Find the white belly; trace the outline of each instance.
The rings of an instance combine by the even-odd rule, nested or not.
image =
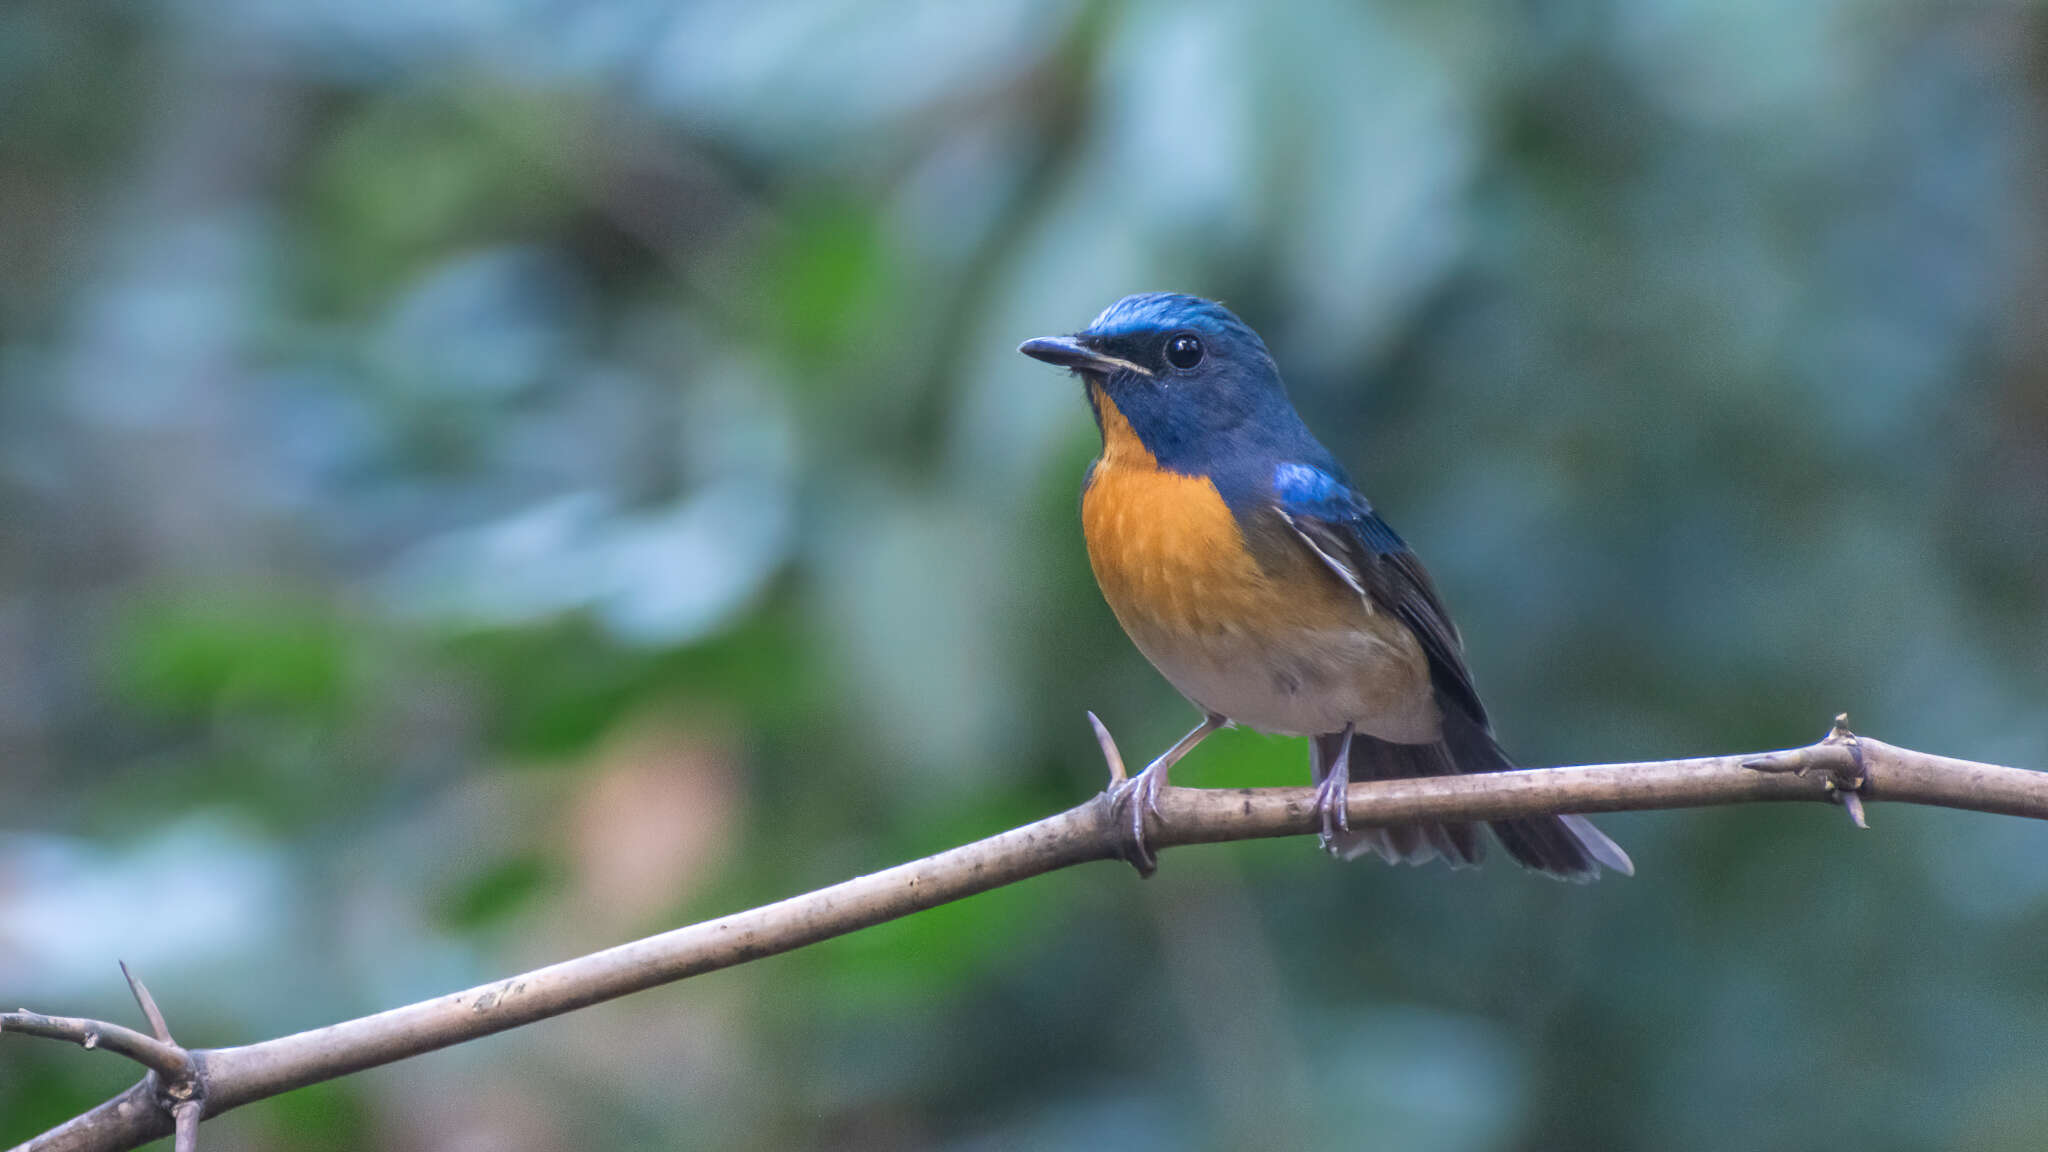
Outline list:
[[[1406,628],[1382,615],[1370,618],[1377,627],[1300,634],[1284,644],[1236,631],[1179,636],[1143,627],[1131,629],[1133,639],[1146,656],[1175,687],[1198,706],[1246,726],[1276,735],[1310,735],[1336,732],[1353,723],[1362,732],[1397,743],[1431,743],[1441,738],[1440,720],[1423,652]]]

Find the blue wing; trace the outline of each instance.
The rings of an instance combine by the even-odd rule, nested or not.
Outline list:
[[[1272,489],[1276,507],[1300,541],[1318,556],[1333,575],[1409,626],[1426,652],[1436,688],[1484,726],[1488,720],[1463,659],[1461,639],[1419,559],[1373,509],[1367,500],[1334,474],[1307,464],[1282,463],[1273,470]]]

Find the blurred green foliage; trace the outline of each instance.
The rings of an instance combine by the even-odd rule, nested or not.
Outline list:
[[[1269,338],[1303,412],[1435,570],[1509,747],[1534,764],[1687,755],[1804,743],[1844,707],[1873,735],[1950,754],[2048,767],[2048,583],[2044,21],[2035,6],[1415,3],[889,5],[871,1],[133,5],[81,0],[0,6],[0,939],[0,1000],[129,1020],[114,959],[135,963],[187,1043],[233,1044],[316,1026],[880,868],[1067,807],[1102,784],[1083,709],[1103,714],[1134,759],[1178,736],[1190,713],[1124,641],[1091,585],[1074,498],[1095,435],[1074,385],[1011,351],[1139,289],[1221,296]],[[1177,851],[1149,884],[1107,866],[1042,879],[799,952],[248,1108],[208,1126],[209,1148],[843,1148],[2030,1149],[2042,1146],[2048,868],[2040,829],[1985,816],[1877,808],[1867,835],[1826,811],[1729,810],[1614,817],[1640,876],[1572,889],[1494,866],[1475,874],[1333,866],[1296,841]],[[0,1138],[22,1139],[120,1089],[129,1071],[100,1055],[0,1044]],[[1182,784],[1302,782],[1300,743],[1230,732],[1184,765]]]

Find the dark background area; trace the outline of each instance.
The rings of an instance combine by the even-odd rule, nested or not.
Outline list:
[[[1088,707],[1142,760],[1194,719],[1120,635],[1088,576],[1074,494],[1096,436],[1074,382],[1013,353],[1022,338],[1077,329],[1123,293],[1170,288],[1224,299],[1267,337],[1307,418],[1435,570],[1509,749],[1532,764],[1662,758],[1805,744],[1841,709],[1872,736],[1945,754],[2048,768],[2048,322],[2047,26],[2037,6],[1821,3],[992,4],[66,0],[0,8],[0,1002],[133,1021],[115,958],[139,969],[187,1044],[235,1044],[325,1024],[874,870],[1071,806],[1102,785]],[[1835,811],[1806,807],[1612,816],[1639,875],[1571,888],[1497,864],[1474,874],[1329,863],[1305,839],[1172,851],[1156,880],[1090,865],[805,950],[247,1108],[206,1127],[215,1149],[895,1148],[2038,1149],[2048,1140],[2048,835],[2016,819],[1877,806],[1864,833]],[[132,1081],[118,1059],[14,1039],[0,1044],[0,1139],[25,1139]],[[1190,757],[1181,784],[1305,784],[1301,743],[1230,732]]]

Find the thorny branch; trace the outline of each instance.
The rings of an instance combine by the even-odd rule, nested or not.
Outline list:
[[[0,1032],[8,1031],[77,1043],[87,1050],[102,1048],[128,1058],[148,1068],[148,1075],[122,1098],[135,1097],[138,1106],[146,1100],[170,1118],[175,1137],[174,1152],[196,1152],[198,1123],[204,1114],[204,1054],[177,1045],[155,1000],[141,980],[122,962],[119,967],[153,1032],[151,1037],[120,1025],[94,1020],[47,1016],[22,1010],[0,1014]],[[37,1147],[46,1137],[30,1142],[27,1147]]]
[[[1113,817],[1106,793],[1058,815],[925,858],[782,901],[596,952],[483,986],[302,1033],[239,1047],[191,1050],[175,1045],[145,988],[129,979],[156,1036],[106,1023],[25,1012],[0,1013],[0,1029],[108,1049],[145,1065],[150,1075],[124,1093],[28,1142],[27,1150],[113,1152],[176,1132],[179,1152],[194,1148],[198,1121],[270,1096],[515,1027],[687,977],[756,960],[1075,864],[1126,857],[1125,827]],[[1841,803],[1860,826],[1865,801],[1913,803],[2048,820],[2048,773],[1934,756],[1854,735],[1841,716],[1824,740],[1803,748],[1759,754],[1357,783],[1347,793],[1353,825],[1500,820],[1546,814],[1646,810],[1791,800]],[[1167,788],[1146,839],[1155,848],[1315,833],[1318,826],[1313,789],[1213,789]],[[1114,782],[1122,773],[1122,760],[1105,728],[1095,723]]]

